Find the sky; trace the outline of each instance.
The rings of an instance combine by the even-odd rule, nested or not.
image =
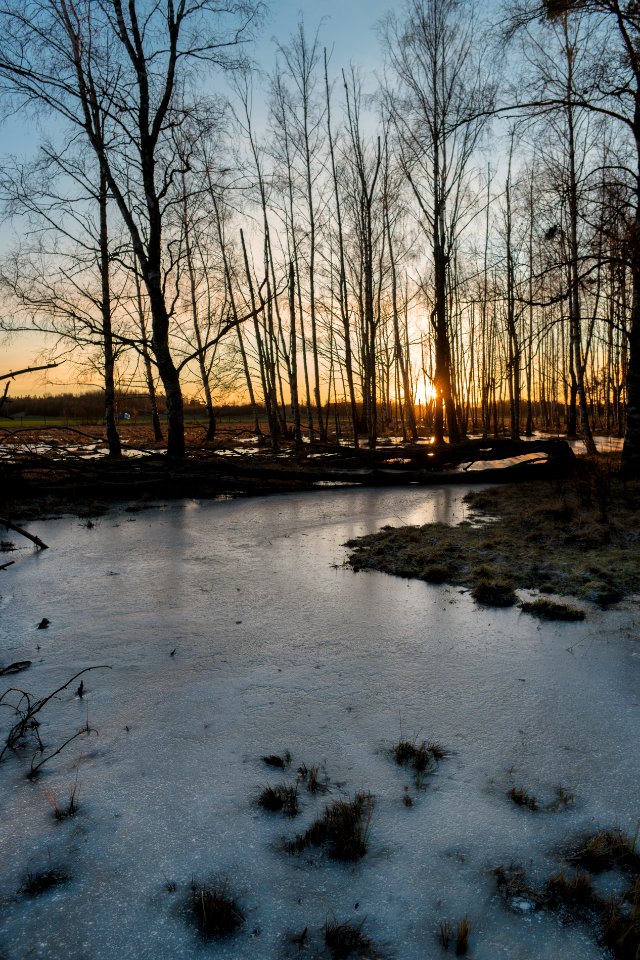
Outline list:
[[[268,0],[269,12],[253,50],[256,61],[267,72],[273,68],[275,52],[274,42],[286,43],[296,28],[301,16],[310,35],[319,27],[319,40],[330,52],[330,71],[334,76],[352,63],[359,66],[374,79],[382,64],[382,53],[376,26],[390,9],[401,12],[402,4],[393,0]],[[14,154],[26,157],[36,149],[42,132],[34,122],[18,116],[8,119],[0,128],[0,163],[3,155]],[[43,344],[27,334],[8,340],[0,334],[0,374],[36,363]],[[48,393],[71,389],[75,384],[76,372],[69,363],[56,370],[20,378],[12,389],[13,393]],[[10,227],[0,224],[0,253],[10,245]],[[499,0],[486,0],[481,6],[483,14]]]
[[[274,42],[285,43],[296,28],[299,18],[303,18],[307,29],[310,33],[320,27],[320,41],[331,53],[330,67],[335,74],[352,62],[373,73],[382,60],[375,25],[391,7],[399,8],[392,0],[270,0],[270,10],[254,48],[254,57],[265,72],[271,70],[274,60]],[[0,129],[0,155],[15,154],[26,157],[33,152],[39,140],[40,133],[35,124],[18,115],[6,121]],[[0,373],[22,368],[33,364],[43,345],[33,337],[25,336],[8,339],[0,337]],[[12,393],[48,393],[71,388],[66,381],[75,378],[76,371],[66,364],[56,370],[19,378],[12,389]],[[0,236],[0,250],[8,242],[8,229],[5,225]]]

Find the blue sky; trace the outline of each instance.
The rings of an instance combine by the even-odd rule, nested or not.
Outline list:
[[[260,60],[268,64],[272,56],[271,37],[285,42],[295,28],[301,14],[310,33],[314,31],[321,20],[325,19],[321,29],[321,41],[329,48],[334,47],[334,68],[347,65],[352,61],[366,67],[375,67],[380,61],[380,51],[374,25],[391,9],[399,9],[400,5],[392,0],[272,0],[269,20],[265,26],[259,48]]]

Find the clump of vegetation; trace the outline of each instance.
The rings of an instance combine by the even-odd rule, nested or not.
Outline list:
[[[284,769],[291,764],[291,755],[288,750],[284,752],[286,753],[282,756],[274,754],[263,756],[262,759],[265,764],[276,769]]]
[[[640,901],[636,900],[632,902],[630,909],[613,899],[602,906],[601,911],[602,937],[603,944],[609,948],[615,957],[621,960],[636,960],[640,955]]]
[[[584,598],[594,603],[603,608],[606,608],[624,598],[625,593],[617,586],[608,582],[588,580],[582,587],[582,594]]]
[[[500,865],[492,870],[498,892],[513,910],[523,903],[534,908],[540,907],[542,903],[542,898],[528,883],[524,870],[520,865],[512,863],[508,866]]]
[[[304,834],[299,834],[285,845],[288,853],[297,854],[310,847],[326,847],[329,856],[333,859],[346,862],[359,860],[366,854],[369,828],[375,802],[375,798],[368,792],[358,792],[352,800],[338,800],[327,806],[321,815]]]
[[[293,817],[297,815],[298,811],[297,783],[294,787],[284,784],[273,786],[267,785],[262,791],[259,796],[258,801],[259,806],[268,811],[273,812],[281,811],[288,816]]]
[[[68,801],[60,807],[53,791],[49,789],[44,791],[45,796],[51,807],[55,818],[59,822],[77,815],[79,809],[78,796],[78,785],[76,781],[70,793]]]
[[[455,952],[456,956],[465,956],[468,951],[469,944],[470,924],[466,915],[458,924],[456,930],[456,941]]]
[[[585,908],[593,905],[595,894],[590,874],[577,869],[568,876],[563,870],[552,876],[545,885],[545,896],[548,903],[555,906],[563,906],[572,908],[579,907]]]
[[[28,871],[22,887],[20,888],[19,893],[33,897],[40,895],[52,888],[66,883],[69,879],[68,875],[64,871],[55,869],[35,872]]]
[[[547,805],[545,809],[550,812],[556,812],[560,810],[566,810],[570,808],[574,805],[574,794],[567,790],[561,785],[556,788],[555,799]]]
[[[473,585],[471,592],[472,597],[479,603],[486,606],[499,607],[510,607],[516,604],[518,599],[514,591],[512,582],[507,580],[503,581],[495,579],[479,578]]]
[[[229,893],[226,882],[213,882],[207,885],[192,885],[192,907],[201,935],[206,939],[223,937],[232,934],[241,928],[245,919],[243,911]]]
[[[364,918],[358,925],[349,922],[339,923],[335,918],[326,922],[325,927],[324,939],[330,953],[332,960],[343,960],[350,957],[373,957],[371,939],[363,933]]]
[[[585,612],[569,605],[554,602],[543,598],[540,598],[530,602],[522,602],[519,607],[523,612],[527,613],[539,619],[550,621],[581,621],[585,619]]]
[[[425,775],[435,769],[436,764],[447,756],[447,752],[438,741],[423,741],[419,744],[414,740],[401,739],[394,746],[392,750],[395,761],[398,765],[409,767],[415,772],[415,785],[419,787],[423,785]]]
[[[426,564],[422,571],[421,579],[428,583],[437,584],[441,584],[450,581],[452,577],[452,572],[450,567],[443,564],[434,563],[430,564]]]
[[[13,552],[16,548],[14,542],[9,540],[0,540],[0,552]]]
[[[440,923],[439,936],[440,943],[444,951],[448,951],[450,945],[453,937],[453,926],[451,920],[446,919]]]
[[[640,853],[638,849],[638,833],[632,838],[616,827],[610,830],[601,830],[591,835],[579,839],[566,853],[566,858],[571,864],[582,867],[592,873],[599,873],[603,871],[617,868],[640,875]]]
[[[350,565],[359,570],[373,569],[404,577],[431,579],[433,569],[449,583],[470,588],[480,579],[512,583],[513,589],[539,589],[545,592],[581,597],[604,606],[636,591],[640,576],[640,552],[637,547],[640,530],[640,485],[636,481],[625,484],[613,476],[610,485],[605,522],[596,496],[585,504],[583,493],[569,480],[560,488],[534,483],[513,484],[472,492],[465,497],[466,502],[486,523],[461,526],[429,524],[420,527],[395,527],[348,542]]]
[[[313,765],[307,768],[306,764],[302,764],[298,769],[298,776],[299,780],[305,783],[308,791],[312,793],[325,792],[328,790],[329,778],[325,776],[321,776],[321,770],[320,765]]]
[[[514,804],[528,809],[532,811],[539,811],[539,804],[537,798],[533,795],[528,793],[524,787],[512,787],[508,792],[508,796]]]

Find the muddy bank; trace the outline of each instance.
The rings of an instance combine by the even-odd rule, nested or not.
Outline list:
[[[483,586],[495,588],[497,596],[510,597],[515,604],[514,589],[529,589],[581,598],[606,606],[640,590],[640,482],[623,484],[611,474],[605,461],[593,474],[559,482],[510,484],[466,494],[469,517],[456,527],[433,523],[418,527],[388,527],[375,534],[349,542],[349,562],[356,570],[369,569],[429,582],[459,585],[473,590],[482,601]],[[484,594],[490,603],[490,590]]]

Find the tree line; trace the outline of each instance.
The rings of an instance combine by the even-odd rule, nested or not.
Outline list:
[[[106,431],[111,455],[120,455],[115,389],[146,386],[158,439],[162,436],[157,390],[166,402],[168,455],[184,456],[184,392],[197,392],[207,410],[208,440],[215,436],[217,406],[231,395],[248,397],[257,432],[264,420],[272,447],[343,433],[354,445],[375,443],[389,429],[418,438],[417,412],[437,442],[506,432],[515,438],[541,429],[581,435],[592,452],[594,430],[624,435],[624,468],[637,474],[640,462],[640,9],[631,0],[516,0],[503,5],[499,28],[482,18],[473,0],[408,0],[378,25],[382,68],[375,79],[355,67],[335,68],[320,35],[301,21],[275,45],[272,71],[258,72],[249,55],[266,10],[255,0],[0,0],[0,86],[5,111],[33,109],[57,121],[31,162],[5,161],[0,180],[5,217],[13,219],[21,239],[0,265],[3,328],[45,332],[56,357],[70,356],[94,367],[104,385]],[[215,75],[224,76],[225,94],[216,92]]]

